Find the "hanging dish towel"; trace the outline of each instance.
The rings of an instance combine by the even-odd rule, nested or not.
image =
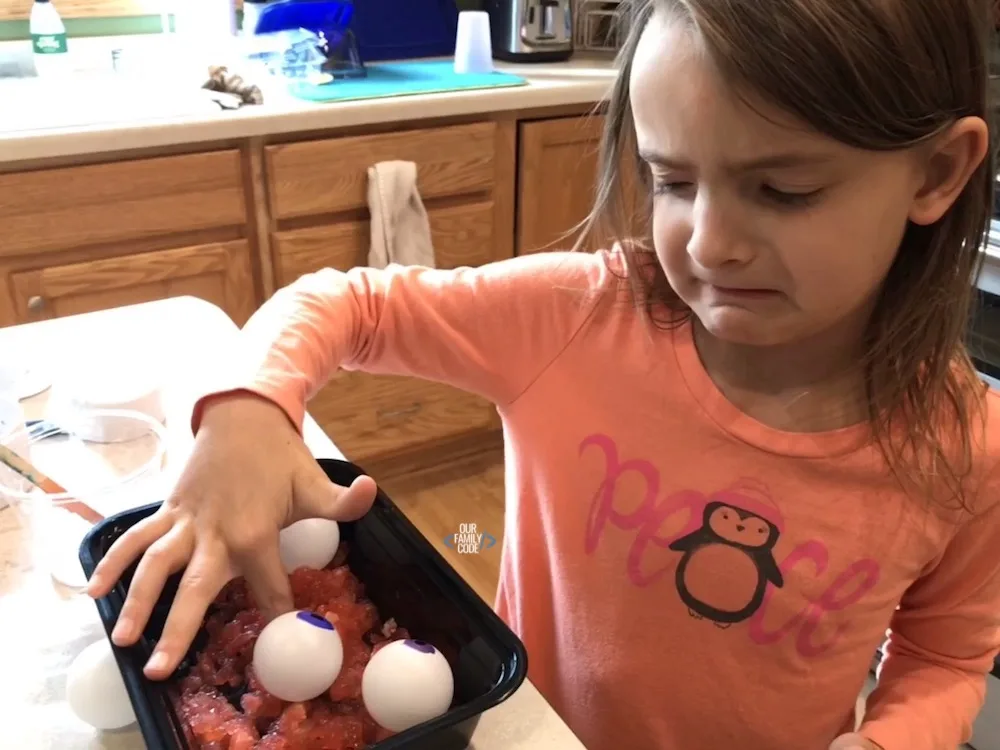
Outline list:
[[[434,267],[435,261],[428,216],[417,188],[417,164],[406,161],[385,161],[376,164],[368,169],[368,200],[371,217],[371,243],[369,253],[369,265],[376,268],[383,268],[390,264],[411,265]]]

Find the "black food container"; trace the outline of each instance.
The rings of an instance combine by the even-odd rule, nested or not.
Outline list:
[[[392,618],[413,637],[433,643],[449,661],[455,678],[453,705],[446,714],[370,746],[370,750],[454,750],[468,747],[481,714],[506,700],[526,678],[527,656],[523,643],[455,571],[380,489],[372,509],[361,520],[341,524],[341,539],[349,545],[348,566],[365,586],[365,595],[375,604],[383,621]],[[137,722],[149,750],[189,750],[167,691],[170,682],[149,681],[141,672],[160,634],[180,578],[180,573],[169,581],[138,644],[128,648],[112,647],[137,718]],[[110,517],[94,527],[80,545],[80,561],[88,577],[116,539],[159,507],[155,504]],[[134,571],[134,565],[109,595],[95,603],[109,637],[121,609]],[[333,482],[346,487],[364,471],[345,460],[319,459],[319,464]],[[191,652],[203,641],[198,638]]]

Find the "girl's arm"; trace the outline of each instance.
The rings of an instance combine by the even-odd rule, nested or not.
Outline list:
[[[276,293],[246,322],[234,360],[211,395],[247,390],[277,403],[301,432],[306,403],[339,368],[375,373],[415,376],[453,386],[483,396],[499,406],[511,403],[556,358],[585,320],[602,290],[617,281],[609,265],[612,253],[539,253],[472,268],[438,270],[412,266],[394,266],[381,270],[361,266],[345,272],[328,268],[302,277]],[[196,431],[207,396],[196,404],[192,423]]]
[[[933,569],[910,587],[892,621],[887,655],[881,668],[878,686],[869,699],[867,712],[860,733],[886,750],[937,750],[959,747],[970,739],[973,723],[984,702],[986,678],[1000,649],[1000,510],[993,483],[990,501],[994,505],[967,522],[957,533]]]

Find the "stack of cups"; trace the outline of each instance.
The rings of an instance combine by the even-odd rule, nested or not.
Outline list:
[[[458,74],[488,74],[493,72],[491,33],[489,15],[486,11],[463,11],[459,12],[454,63],[454,71]]]

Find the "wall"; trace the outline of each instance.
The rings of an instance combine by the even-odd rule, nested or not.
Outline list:
[[[128,34],[161,33],[160,7],[166,3],[161,0],[52,0],[64,19],[69,36],[104,36]],[[28,38],[28,18],[33,0],[0,0],[0,42]],[[456,0],[460,9],[477,9],[481,7],[482,0]],[[242,6],[242,0],[237,0],[237,5]]]

